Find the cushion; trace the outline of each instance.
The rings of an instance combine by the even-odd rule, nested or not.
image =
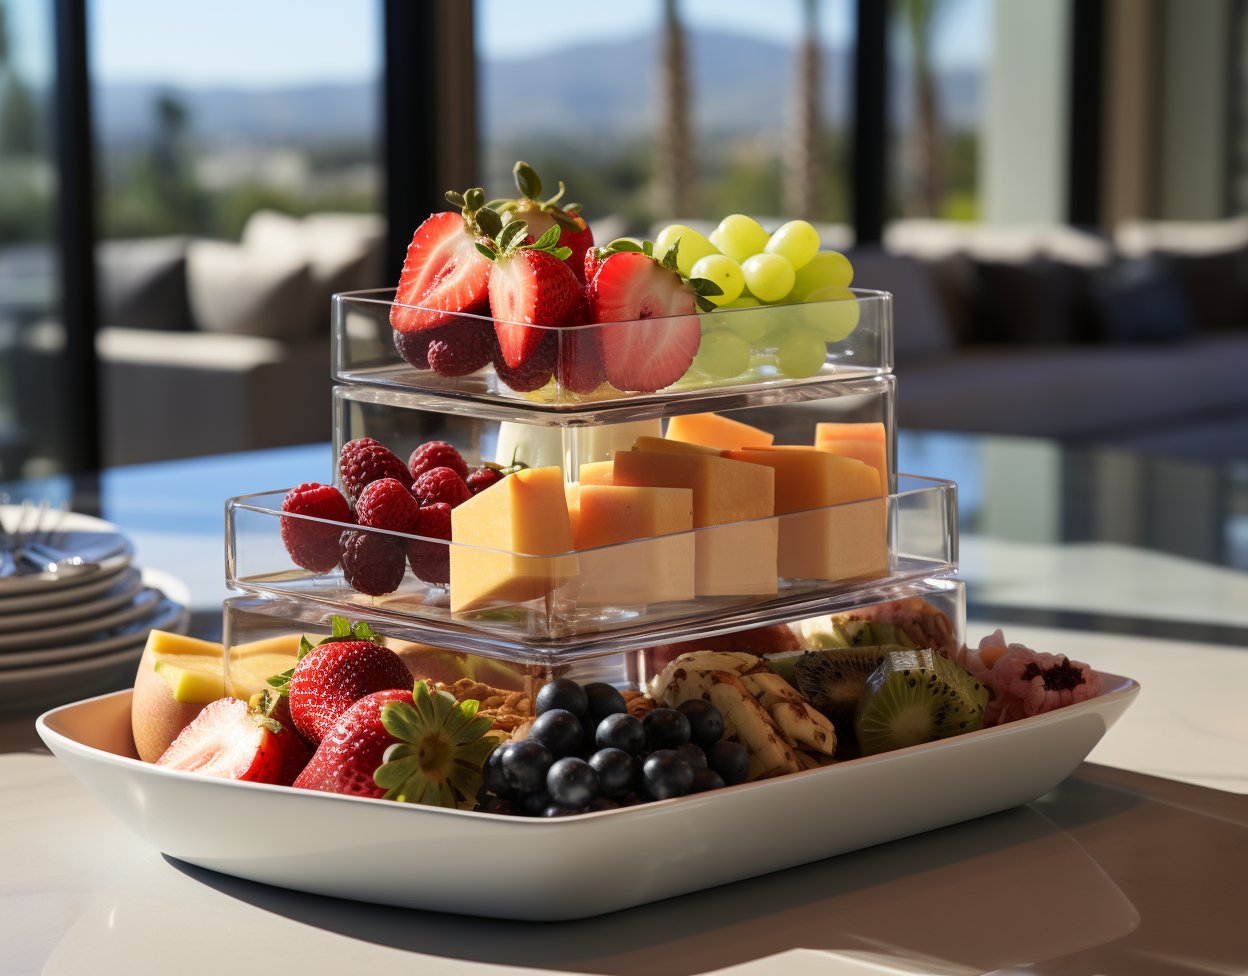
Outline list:
[[[1197,322],[1188,296],[1169,262],[1156,256],[1124,260],[1096,275],[1093,287],[1093,301],[1098,312],[1103,338],[1112,343],[1162,342],[1178,340],[1193,335],[1197,329]]]
[[[189,239],[183,236],[132,240],[116,240],[101,242],[96,248],[100,310],[102,325],[162,331],[186,331],[193,328],[186,281],[186,255]]]
[[[1248,247],[1248,215],[1224,220],[1194,221],[1125,221],[1114,229],[1114,243],[1119,251],[1128,257],[1138,257],[1155,252],[1194,255],[1235,251]]]
[[[858,248],[847,254],[854,268],[853,287],[888,291],[894,295],[894,353],[898,361],[943,354],[954,348],[955,340],[941,303],[926,268],[912,257],[890,254],[878,248]]]
[[[1037,257],[1023,263],[975,261],[978,283],[975,339],[982,343],[1017,345],[1050,345],[1076,342],[1090,337],[1087,297],[1087,273],[1084,269],[1044,257]]]
[[[187,256],[187,275],[191,309],[197,326],[204,331],[251,335],[272,338],[295,338],[309,333],[314,297],[308,263],[301,250],[296,248],[253,248],[218,241],[196,240],[189,245]]]
[[[1248,327],[1248,247],[1233,250],[1196,254],[1160,252],[1172,270],[1174,276],[1183,289],[1199,329],[1208,332],[1228,332]]]

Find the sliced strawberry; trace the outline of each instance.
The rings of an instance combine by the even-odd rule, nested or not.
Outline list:
[[[569,248],[570,254],[565,260],[582,285],[588,280],[586,273],[585,254],[594,245],[592,232],[580,214],[580,204],[560,204],[566,188],[560,181],[558,193],[546,201],[541,201],[542,182],[530,165],[518,160],[512,171],[521,197],[491,201],[489,206],[506,219],[523,219],[528,226],[528,232],[536,239],[540,238],[551,228],[557,225],[561,229],[557,245]]]
[[[487,299],[491,265],[474,246],[479,238],[496,234],[501,225],[498,215],[484,205],[484,194],[478,187],[463,195],[453,192],[447,194],[448,201],[460,208],[460,212],[434,213],[417,228],[408,249],[390,318],[392,327],[401,333],[437,328],[456,321],[460,313],[475,312]]]
[[[506,225],[493,246],[481,245],[483,251],[496,255],[489,283],[490,306],[502,359],[509,368],[517,369],[534,354],[550,328],[564,326],[577,311],[581,300],[580,283],[564,261],[567,249],[558,247],[556,229],[552,228],[536,242],[521,243],[525,225],[515,222]]]
[[[311,742],[318,742],[337,718],[362,696],[383,689],[403,686],[411,682],[410,672],[400,657],[392,650],[367,640],[332,640],[315,646],[299,660],[290,679],[288,692],[290,709],[296,729]],[[406,544],[400,550],[400,559],[405,562]]]
[[[619,390],[629,392],[652,392],[665,388],[680,378],[689,368],[700,344],[701,330],[694,289],[676,272],[640,251],[616,251],[601,261],[590,288],[590,316],[594,323],[621,323],[597,329],[606,379]]]
[[[219,778],[277,784],[281,779],[284,766],[281,746],[275,729],[278,724],[239,699],[223,698],[208,704],[170,745],[155,764],[168,768],[198,773]]]
[[[292,784],[295,788],[379,798],[387,791],[374,784],[373,773],[382,764],[384,751],[397,739],[385,729],[380,717],[381,707],[391,700],[413,704],[411,688],[396,688],[376,692],[362,697],[345,710],[327,730],[312,758]]]

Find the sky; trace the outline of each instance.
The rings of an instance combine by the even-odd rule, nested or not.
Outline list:
[[[94,78],[101,82],[152,82],[187,87],[224,86],[256,89],[313,83],[362,81],[376,78],[380,70],[380,0],[89,0],[91,61]],[[484,59],[513,60],[589,42],[613,40],[653,32],[659,21],[661,0],[477,0],[477,50]],[[743,34],[792,45],[801,31],[801,0],[681,0],[681,11],[688,27]],[[991,0],[946,0],[950,8],[940,27],[936,45],[937,63],[943,66],[982,64],[990,41]],[[821,0],[820,33],[826,46],[844,48],[853,35],[853,0]],[[35,23],[44,0],[7,0],[17,19]]]

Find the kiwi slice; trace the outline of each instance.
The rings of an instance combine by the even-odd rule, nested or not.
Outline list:
[[[896,646],[879,646],[841,647],[808,652],[793,660],[793,684],[810,703],[832,721],[841,741],[852,742],[854,738],[854,721],[857,704],[865,689],[868,678],[879,668],[890,651],[903,649]]]
[[[896,624],[869,621],[840,619],[840,614],[804,620],[801,625],[803,635],[808,641],[825,649],[870,646],[893,645],[900,647],[913,647],[913,643]]]
[[[865,756],[979,730],[982,726],[989,691],[958,665],[929,649],[891,650],[867,680],[865,689],[857,704],[854,726],[858,743]]]

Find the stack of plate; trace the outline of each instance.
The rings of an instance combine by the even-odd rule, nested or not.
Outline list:
[[[130,682],[150,630],[157,629],[185,633],[189,623],[189,592],[181,580],[155,570],[142,570],[132,565],[133,549],[112,523],[76,513],[66,513],[58,526],[57,546],[64,550],[108,552],[96,565],[71,575],[44,572],[0,577],[0,710],[36,708],[98,694]],[[12,526],[22,515],[17,506],[0,506],[0,522]]]

